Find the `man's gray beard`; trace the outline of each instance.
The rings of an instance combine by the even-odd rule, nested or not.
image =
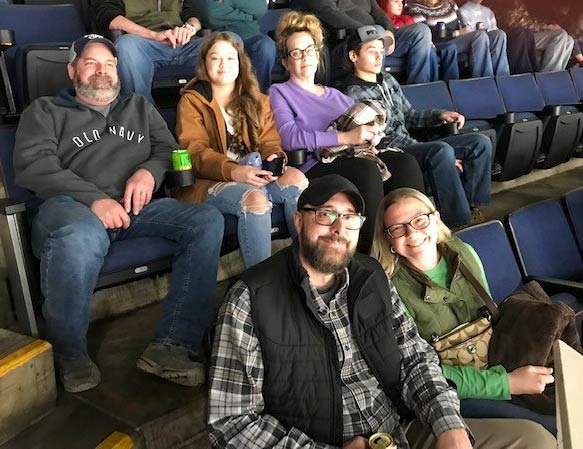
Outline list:
[[[340,240],[346,242],[344,238],[336,236],[321,237],[315,242],[311,242],[303,230],[300,235],[300,253],[309,264],[320,273],[329,274],[336,274],[342,272],[349,264],[355,252],[356,248],[348,249],[348,242],[346,246],[346,251],[342,257],[336,258],[326,257],[328,256],[325,251],[318,247],[318,242],[322,239],[327,239]]]
[[[76,92],[84,97],[89,98],[101,103],[105,103],[113,101],[119,94],[120,90],[120,83],[119,79],[114,85],[112,78],[107,75],[104,76],[110,81],[111,87],[109,88],[97,88],[92,85],[92,79],[95,80],[96,75],[89,76],[89,82],[87,83],[82,82],[79,76],[75,75],[73,82]]]

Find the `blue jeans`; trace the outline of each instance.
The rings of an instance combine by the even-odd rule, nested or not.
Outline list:
[[[194,350],[198,349],[211,318],[211,306],[215,289],[219,255],[223,232],[223,216],[212,206],[183,203],[169,198],[154,200],[137,215],[131,215],[131,224],[128,229],[106,230],[101,222],[87,206],[67,196],[57,196],[43,202],[37,210],[32,222],[32,250],[41,261],[40,268],[41,288],[44,295],[43,313],[46,320],[46,334],[54,349],[56,358],[71,360],[86,356],[86,335],[89,325],[91,296],[111,242],[142,237],[163,237],[177,243],[174,255],[171,287],[163,303],[163,314],[156,331],[155,341],[166,344],[180,345]]]
[[[408,25],[395,30],[395,38],[396,44],[394,53],[391,56],[398,58],[405,58],[407,67],[407,76],[406,83],[409,84],[431,82],[431,64],[432,38],[430,29],[426,24],[420,23]]]
[[[507,53],[507,34],[502,30],[499,29],[486,32],[490,42],[490,52],[493,70],[495,76],[509,75],[510,73],[509,63]]]
[[[262,92],[266,93],[271,84],[271,73],[276,61],[276,49],[275,42],[268,35],[260,34],[244,40],[244,47],[251,61]]]
[[[164,66],[171,66],[194,65],[198,56],[202,39],[194,37],[186,44],[175,48],[160,42],[130,34],[124,34],[115,43],[118,55],[118,70],[121,82],[122,93],[137,93],[143,95],[154,103],[151,93],[151,87],[155,70]]]
[[[492,145],[490,140],[486,136],[479,134],[462,134],[424,143],[419,143],[408,146],[402,149],[416,157],[422,170],[427,178],[437,207],[444,222],[451,227],[455,227],[471,223],[471,206],[486,205],[490,199]],[[455,166],[455,159],[462,159],[463,170],[461,174]]]
[[[440,62],[440,79],[446,81],[459,79],[458,53],[457,48],[454,44],[447,42],[436,43],[435,53],[436,52]]]
[[[252,212],[243,203],[248,192],[261,190],[272,204],[283,204],[286,223],[291,236],[295,238],[296,234],[293,220],[293,216],[297,208],[297,201],[300,194],[299,188],[294,185],[281,186],[275,181],[260,189],[244,183],[230,182],[220,182],[210,188],[207,197],[207,203],[215,207],[224,214],[236,215],[237,219],[237,235],[241,253],[245,267],[249,268],[271,256],[271,230],[272,226],[270,208],[263,213]]]
[[[468,54],[471,76],[472,78],[493,76],[493,70],[492,61],[490,53],[490,41],[486,31],[474,31],[457,37],[447,42],[455,45],[459,54]]]

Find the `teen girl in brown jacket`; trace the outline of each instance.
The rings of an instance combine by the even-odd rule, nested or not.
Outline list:
[[[288,167],[283,175],[277,178],[270,172],[257,167],[239,164],[240,158],[252,152],[259,152],[263,160],[271,160],[277,157],[285,157],[275,125],[268,97],[260,93],[249,59],[236,39],[230,33],[213,33],[203,43],[198,61],[196,77],[182,90],[182,97],[179,103],[176,132],[180,145],[189,151],[197,179],[193,186],[180,189],[174,194],[178,199],[195,202],[206,202],[215,206],[224,214],[231,214],[238,217],[238,239],[246,269],[270,256],[271,247],[270,238],[272,204],[283,203],[288,230],[294,236],[293,216],[299,195],[307,183],[305,176],[297,169]]]

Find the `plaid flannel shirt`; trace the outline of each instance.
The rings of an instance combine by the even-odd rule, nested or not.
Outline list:
[[[255,334],[252,320],[249,288],[239,280],[230,290],[219,315],[219,322],[214,343],[210,376],[209,409],[210,438],[214,448],[253,449],[277,448],[296,449],[332,449],[330,445],[314,441],[298,428],[286,428],[273,416],[263,413],[264,403],[262,392],[264,368],[259,340]],[[348,271],[346,269],[343,285],[327,306],[312,285],[303,286],[312,293],[310,309],[326,313],[316,313],[335,338],[341,373],[343,408],[343,436],[345,442],[357,435],[367,436],[378,431],[391,432],[400,449],[409,448],[396,411],[366,363],[352,335],[347,304]],[[423,421],[429,424],[436,436],[448,430],[466,427],[459,413],[459,402],[456,392],[449,387],[442,375],[436,353],[418,334],[414,323],[404,310],[395,288],[389,281],[394,316],[393,325],[401,358],[401,396],[404,402]]]
[[[410,136],[408,129],[429,127],[437,125],[442,122],[440,115],[446,111],[441,109],[421,110],[414,109],[403,93],[398,83],[392,75],[382,73],[378,75],[376,83],[365,81],[351,74],[347,79],[344,93],[358,101],[367,99],[379,101],[387,112],[387,123],[384,134],[390,139],[390,146],[403,149],[419,142]]]

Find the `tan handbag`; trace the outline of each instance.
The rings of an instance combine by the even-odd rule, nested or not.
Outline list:
[[[439,355],[442,364],[457,366],[472,366],[484,369],[488,367],[488,350],[493,331],[492,324],[492,318],[498,315],[496,306],[486,291],[465,266],[460,261],[460,269],[465,278],[470,282],[484,304],[480,309],[481,318],[460,325],[442,336],[433,335],[431,344]]]

